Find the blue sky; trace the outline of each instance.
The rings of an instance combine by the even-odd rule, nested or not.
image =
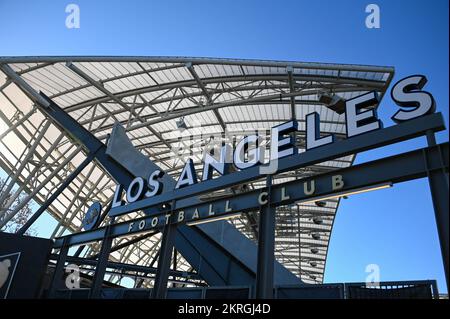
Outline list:
[[[448,127],[449,46],[448,39],[448,1],[358,0],[326,1],[160,1],[16,1],[0,0],[0,55],[136,55],[199,56],[383,65],[394,66],[396,70],[394,81],[413,74],[425,74],[430,81],[425,88],[433,94],[437,103],[437,110],[443,113]],[[353,196],[341,203],[335,223],[330,246],[325,277],[325,282],[364,281],[367,275],[365,269],[368,264],[379,264],[381,280],[437,279],[441,292],[446,290],[434,215],[427,180],[423,179],[396,185],[391,189]],[[357,157],[357,163],[425,146],[425,138],[414,140],[361,154]],[[365,6],[375,2],[381,9],[381,29],[369,29],[365,27]],[[81,29],[67,29],[65,8],[68,3],[78,3],[81,13]],[[379,109],[379,115],[385,126],[393,125],[390,118],[397,108],[387,95]],[[39,220],[38,228],[44,236],[51,222],[47,216]],[[438,134],[438,142],[448,141],[448,131]]]

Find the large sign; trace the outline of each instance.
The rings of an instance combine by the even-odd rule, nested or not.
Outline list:
[[[168,221],[175,207],[171,207],[174,200],[194,195],[197,189],[208,191],[207,187],[193,188],[198,184],[206,184],[213,179],[213,172],[220,176],[216,179],[216,186],[209,188],[210,192],[218,188],[231,186],[226,177],[237,173],[230,174],[231,165],[243,176],[242,172],[249,171],[252,179],[260,178],[268,172],[275,173],[297,168],[300,164],[306,166],[299,159],[306,158],[313,150],[334,144],[339,145],[333,134],[323,135],[320,131],[320,118],[317,111],[306,115],[305,120],[306,125],[305,152],[300,154],[295,146],[292,133],[298,131],[298,123],[295,119],[271,128],[269,161],[265,163],[265,148],[260,145],[261,138],[257,135],[249,135],[243,138],[233,149],[228,145],[223,145],[217,157],[208,153],[204,154],[201,182],[196,173],[192,159],[188,159],[171,193],[181,195],[168,198],[167,194],[162,194],[164,186],[160,179],[164,173],[160,169],[149,173],[148,178],[136,177],[125,190],[122,185],[117,185],[111,209],[108,215],[115,216],[150,207],[152,203],[163,202],[167,197],[164,208],[168,208],[164,219]],[[435,102],[431,94],[422,90],[428,80],[422,75],[413,75],[398,81],[391,90],[391,98],[400,107],[392,117],[393,122],[400,123],[421,117],[435,112]],[[345,101],[345,116],[346,136],[347,140],[355,139],[360,136],[383,128],[383,123],[377,116],[375,108],[379,102],[379,98],[375,90]],[[230,201],[225,201],[222,207],[214,207],[210,205],[205,212],[195,208],[190,213],[190,222],[198,222],[203,219],[213,217],[219,212],[223,214],[235,212]],[[340,192],[345,186],[345,178],[338,174],[329,177],[326,188],[328,194]],[[309,184],[305,182],[302,188],[304,200],[317,197],[318,189],[313,179]],[[315,162],[319,162],[350,154],[343,148],[330,156],[319,156]],[[268,191],[262,190],[255,194],[259,206],[267,205]],[[282,202],[290,199],[290,194],[282,187],[279,194],[274,195],[280,197]],[[172,221],[179,222],[186,220],[185,211],[179,209],[177,217]],[[237,184],[247,181],[249,177],[233,180]],[[292,159],[292,164],[283,168],[283,164]],[[254,167],[259,167],[259,175],[254,173]],[[122,200],[124,192],[126,201]],[[297,195],[296,200],[302,200]],[[156,218],[153,224],[157,224]]]
[[[0,232],[0,299],[21,299],[38,298],[40,295],[45,275],[48,270],[48,260],[53,244],[52,240],[28,236],[22,236],[15,234]]]
[[[56,239],[54,248],[61,247],[66,239],[68,245],[77,245],[103,239],[107,233],[112,238],[156,230],[160,230],[169,223],[192,224],[228,217],[236,213],[260,209],[262,205],[278,206],[292,203],[313,201],[387,187],[400,182],[426,177],[432,172],[440,171],[448,173],[449,159],[449,142],[356,165],[307,178],[292,181],[209,201],[190,203],[179,199],[221,188],[260,177],[257,167],[233,173],[172,192],[166,193],[115,208],[115,213],[121,214],[142,209],[156,208],[144,217],[91,230]],[[281,171],[286,171],[296,167],[303,167],[335,157],[340,154],[351,154],[425,135],[429,132],[436,132],[445,129],[444,122],[441,114],[432,114],[407,122],[338,142],[310,151],[306,154],[299,154],[281,159],[278,166]],[[157,209],[161,204],[174,202],[174,206],[161,211]]]
[[[15,252],[17,253],[12,253],[0,256],[0,299],[6,299],[8,295],[9,289],[15,274],[16,269],[20,258],[20,252]]]

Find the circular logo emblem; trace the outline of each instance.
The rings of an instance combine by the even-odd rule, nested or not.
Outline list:
[[[101,202],[94,202],[89,208],[82,222],[82,228],[87,231],[92,229],[98,220],[101,213],[102,207],[100,203]]]

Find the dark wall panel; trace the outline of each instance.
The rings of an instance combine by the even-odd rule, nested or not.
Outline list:
[[[0,232],[0,299],[34,298],[39,297],[42,279],[48,264],[48,260],[53,241],[46,239],[18,235]]]

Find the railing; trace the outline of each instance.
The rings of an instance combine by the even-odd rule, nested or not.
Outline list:
[[[345,298],[348,299],[439,299],[439,295],[436,280],[422,280],[420,281],[406,281],[380,282],[379,284],[361,283],[349,283],[345,284]]]
[[[375,286],[370,284],[362,283],[344,283],[300,286],[296,285],[290,285],[278,286],[274,288],[274,299],[439,299],[437,284],[435,280],[423,280],[419,281],[406,281],[382,282]],[[167,288],[166,299],[251,299],[254,295],[254,291],[253,287],[247,286],[226,286],[222,287],[201,287]],[[151,289],[113,288],[103,288],[101,292],[101,298],[106,299],[148,299],[151,295]],[[57,290],[55,294],[55,298],[66,299],[82,299],[89,298],[89,289],[75,289],[71,290]]]

